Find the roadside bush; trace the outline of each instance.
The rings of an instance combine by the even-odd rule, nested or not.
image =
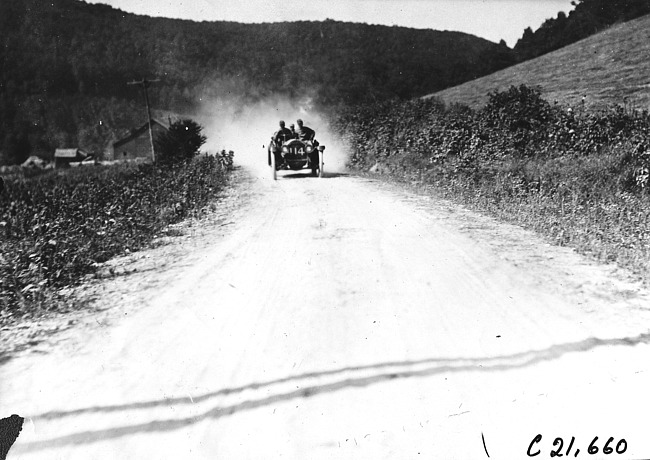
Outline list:
[[[514,152],[521,156],[531,156],[541,153],[538,148],[540,142],[546,141],[549,129],[556,118],[556,113],[548,102],[542,98],[540,89],[522,85],[518,87],[513,86],[506,91],[490,93],[488,103],[479,115],[487,122],[487,126],[492,128],[490,134],[496,134],[500,139],[509,141]],[[503,136],[504,132],[508,136]]]
[[[552,110],[550,104],[542,98],[541,89],[537,87],[532,88],[524,85],[518,87],[512,86],[506,91],[496,91],[488,94],[488,102],[482,111],[485,118],[491,125],[513,131],[524,130],[531,131],[537,128],[545,126],[552,118]]]
[[[201,134],[202,128],[199,124],[189,119],[186,119],[172,123],[168,130],[159,134],[154,141],[154,145],[157,157],[157,161],[162,164],[171,164],[189,161],[197,155],[198,155],[201,147],[206,141],[206,137]]]

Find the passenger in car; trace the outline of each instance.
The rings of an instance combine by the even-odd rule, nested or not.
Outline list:
[[[303,125],[303,123],[302,119],[298,119],[297,121],[298,127],[298,138],[303,141],[313,141],[315,136],[315,131],[308,127]]]

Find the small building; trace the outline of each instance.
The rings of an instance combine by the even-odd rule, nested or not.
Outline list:
[[[128,136],[113,143],[110,149],[109,155],[111,160],[124,160],[147,159],[152,159],[151,144],[149,136],[149,123],[146,123],[142,126],[133,130]],[[151,121],[153,139],[156,139],[157,135],[168,130],[168,128],[164,123],[152,118]]]
[[[89,153],[81,149],[77,148],[68,148],[66,149],[56,149],[54,154],[55,164],[55,168],[69,167],[71,163],[76,163],[81,162],[91,157]]]

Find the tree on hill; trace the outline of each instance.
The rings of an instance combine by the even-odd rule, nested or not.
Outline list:
[[[650,1],[646,0],[575,0],[571,3],[576,8],[567,15],[563,12],[558,13],[557,18],[548,19],[534,32],[529,28],[525,29],[522,37],[517,43],[514,48],[517,60],[522,61],[528,60],[563,47],[594,34],[607,27],[618,22],[631,20],[650,13]]]

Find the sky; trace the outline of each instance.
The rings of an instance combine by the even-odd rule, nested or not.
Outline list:
[[[88,3],[103,3],[128,12],[150,16],[188,19],[198,21],[231,21],[249,23],[274,22],[306,20],[319,21],[327,19],[372,24],[393,25],[423,29],[445,30],[465,32],[496,42],[504,39],[509,46],[514,46],[526,27],[537,29],[547,18],[556,17],[559,11],[569,12],[573,8],[570,0],[301,0],[119,0],[89,0]]]

